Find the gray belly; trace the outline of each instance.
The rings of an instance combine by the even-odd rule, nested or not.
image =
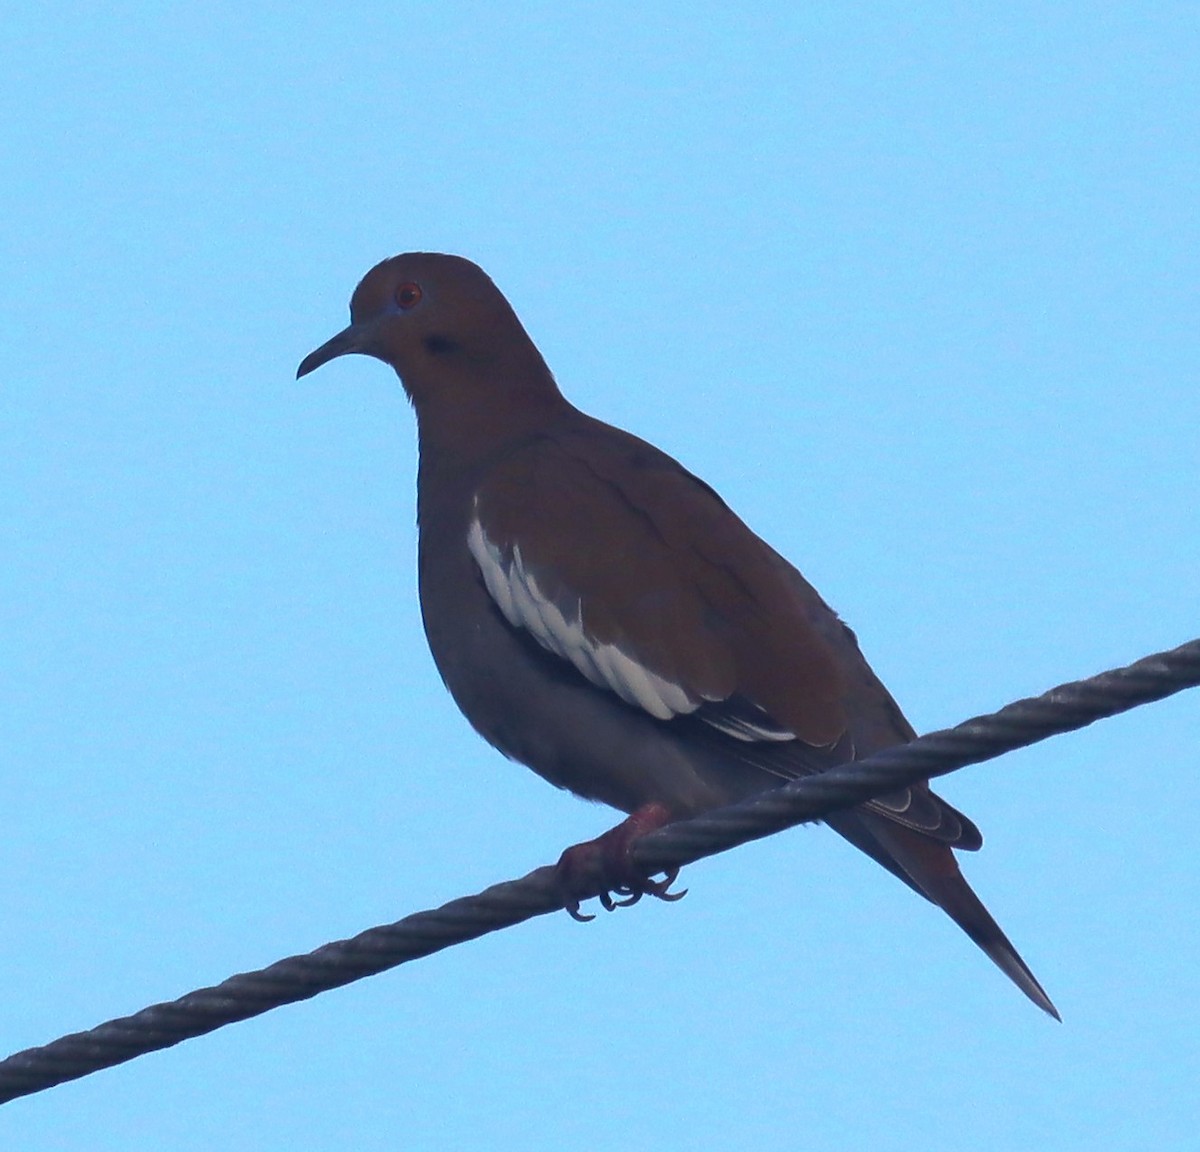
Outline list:
[[[566,661],[546,651],[526,632],[513,629],[494,606],[463,539],[460,550],[435,564],[422,540],[421,595],[423,619],[432,654],[446,686],[468,720],[489,743],[559,787],[628,812],[654,800],[667,806],[678,817],[724,804],[779,782],[714,748],[695,745],[682,737],[675,723],[659,721],[607,691],[591,684]]]

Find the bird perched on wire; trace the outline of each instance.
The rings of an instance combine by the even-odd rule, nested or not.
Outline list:
[[[298,378],[343,354],[367,354],[392,366],[414,406],[419,428],[419,588],[424,626],[439,673],[466,718],[488,742],[558,786],[631,814],[623,824],[590,845],[615,860],[614,890],[670,896],[665,882],[619,873],[633,837],[666,822],[702,812],[913,738],[914,730],[863,657],[853,634],[792,565],[750,530],[710,487],[652,444],[586,415],[568,401],[505,297],[478,266],[458,256],[412,252],[383,261],[366,274],[350,300],[351,324],[302,360]],[[977,850],[983,841],[976,826],[922,783],[825,818],[832,828],[950,916],[1036,1005],[1058,1017],[1044,990],[962,876],[952,849]],[[560,865],[571,908],[571,874],[580,857],[567,850]]]

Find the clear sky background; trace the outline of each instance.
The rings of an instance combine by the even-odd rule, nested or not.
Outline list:
[[[0,55],[0,1042],[12,1052],[524,872],[612,823],[615,815],[557,792],[474,737],[442,689],[424,645],[415,593],[414,426],[397,381],[381,364],[354,357],[295,383],[299,358],[343,326],[353,285],[377,259],[412,248],[464,253],[494,275],[576,404],[658,443],[708,480],[839,608],[919,730],[937,727],[1200,635],[1200,21],[1195,4],[405,4],[56,4],[8,9]],[[0,1147],[16,1149],[873,1149],[1182,1148],[1200,1127],[1198,697],[1193,693],[954,776],[942,789],[981,824],[988,842],[966,872],[1063,1011],[1059,1026],[1030,1006],[948,920],[825,829],[801,829],[688,869],[688,898],[576,923],[553,916],[0,1109]]]

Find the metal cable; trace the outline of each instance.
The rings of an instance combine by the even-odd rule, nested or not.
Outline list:
[[[258,971],[236,975],[218,984],[0,1060],[0,1103],[37,1092],[354,981],[563,907],[554,867],[546,866],[507,882],[301,955],[284,959]],[[661,829],[638,840],[632,850],[633,863],[648,873],[665,871],[864,801],[873,796],[1026,746],[1200,684],[1200,639],[1087,680],[1065,684],[1037,697],[1015,702],[998,711],[814,776],[803,778],[739,804]]]

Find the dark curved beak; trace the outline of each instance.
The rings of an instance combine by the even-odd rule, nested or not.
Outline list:
[[[304,358],[297,369],[296,378],[301,378],[334,359],[344,355],[361,352],[362,330],[352,324],[334,336]]]

